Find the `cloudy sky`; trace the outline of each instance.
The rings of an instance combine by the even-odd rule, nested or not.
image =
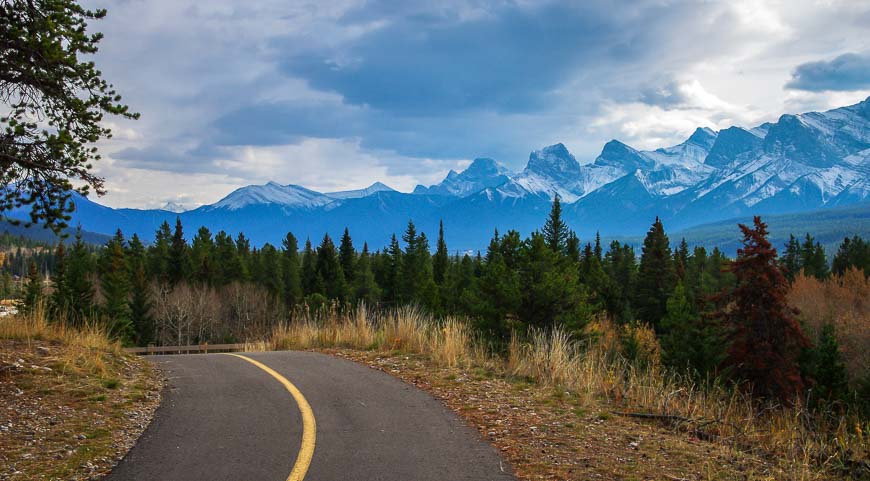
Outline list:
[[[106,34],[95,62],[141,118],[138,122],[110,120],[115,137],[100,144],[105,158],[97,167],[110,192],[98,202],[117,207],[158,207],[170,200],[190,207],[216,201],[237,187],[274,180],[326,191],[365,187],[378,179],[400,190],[439,181],[450,168],[460,169],[475,157],[490,156],[519,171],[532,149],[563,141],[582,163],[592,161],[606,141],[616,138],[642,149],[679,143],[699,125],[718,129],[733,125],[751,126],[789,114],[856,103],[870,94],[870,0],[701,1],[643,0],[633,2],[595,1],[502,1],[224,0],[87,0],[88,7],[108,7],[108,17],[90,26]]]

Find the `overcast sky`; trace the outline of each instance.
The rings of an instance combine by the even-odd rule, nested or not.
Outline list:
[[[516,171],[523,168],[531,150],[562,141],[583,163],[592,161],[606,141],[615,138],[643,149],[680,143],[699,125],[719,129],[732,125],[751,126],[788,114],[852,104],[870,96],[870,0],[786,1],[515,1],[371,1],[87,0],[87,6],[109,8],[107,19],[93,22],[90,29],[106,34],[95,62],[142,119],[126,122],[110,119],[115,138],[100,144],[105,158],[97,167],[110,192],[98,202],[117,207],[158,207],[171,200],[189,207],[214,202],[239,186],[270,181],[299,184],[321,191],[361,188],[379,180],[403,191],[441,180],[450,168],[460,169],[475,157],[493,157]]]

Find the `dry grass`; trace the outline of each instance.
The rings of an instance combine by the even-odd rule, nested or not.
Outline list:
[[[522,338],[513,336],[506,356],[496,355],[458,319],[437,319],[417,309],[406,308],[375,314],[360,306],[345,312],[334,308],[315,313],[298,311],[294,322],[278,327],[268,340],[250,345],[251,350],[347,348],[388,353],[397,351],[424,355],[437,366],[492,370],[506,378],[526,379],[538,385],[570,393],[581,406],[607,409],[616,412],[650,415],[676,429],[743,453],[759,454],[779,465],[777,479],[802,481],[828,479],[851,472],[868,476],[868,435],[870,423],[847,416],[816,415],[800,407],[761,406],[741,394],[716,383],[698,385],[666,372],[658,362],[658,346],[651,330],[643,326],[620,327],[603,320],[590,325],[586,343],[579,343],[558,329],[547,332],[535,331]],[[638,361],[628,362],[622,354],[622,340],[631,336],[639,348]]]
[[[123,354],[118,343],[110,341],[102,330],[93,326],[77,329],[46,321],[41,309],[29,316],[7,317],[0,319],[0,447],[0,479],[17,480],[46,479],[91,479],[105,473],[123,456],[146,426],[159,402],[160,380],[145,360]]]

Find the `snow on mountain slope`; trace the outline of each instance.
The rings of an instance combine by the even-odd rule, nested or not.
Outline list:
[[[176,213],[182,213],[188,210],[182,206],[174,202],[170,201],[163,206],[160,210]]]
[[[321,193],[292,184],[284,186],[273,181],[263,185],[252,185],[237,189],[210,207],[221,209],[237,210],[250,205],[267,204],[274,204],[288,207],[313,208],[327,205],[335,200]]]
[[[510,172],[494,160],[489,158],[477,158],[461,173],[451,170],[441,183],[427,187],[419,185],[414,189],[414,194],[444,195],[461,197],[465,197],[491,187],[496,187],[506,182],[510,176]]]
[[[382,192],[386,191],[390,192],[394,192],[394,189],[380,182],[376,182],[365,188],[361,189],[344,191],[332,192],[324,194],[328,197],[335,199],[339,199],[360,198],[369,196],[377,192]]]

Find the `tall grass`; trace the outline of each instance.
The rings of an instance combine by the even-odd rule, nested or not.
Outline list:
[[[400,351],[427,355],[437,365],[449,367],[485,366],[499,370],[503,375],[522,377],[544,385],[572,392],[589,405],[605,404],[619,413],[656,417],[698,436],[744,449],[759,450],[785,460],[792,471],[788,479],[819,479],[817,468],[852,467],[868,462],[869,423],[854,416],[811,412],[798,405],[788,407],[762,404],[716,380],[700,383],[662,368],[658,359],[658,345],[651,329],[643,326],[618,326],[603,319],[590,324],[583,342],[571,337],[564,330],[534,331],[513,336],[504,354],[494,352],[484,340],[472,332],[464,320],[454,318],[438,319],[416,308],[408,307],[375,313],[362,305],[345,311],[334,307],[315,312],[302,309],[296,312],[292,322],[277,326],[269,338],[249,346],[252,350],[335,348],[383,351]],[[626,358],[622,342],[629,336],[636,347],[632,361]]]
[[[30,313],[0,318],[0,340],[22,342],[31,347],[41,342],[59,345],[63,348],[55,351],[62,369],[87,374],[105,375],[108,371],[106,355],[119,356],[123,353],[120,342],[111,340],[105,328],[100,325],[88,323],[80,327],[71,327],[62,319],[49,321],[44,306],[39,305]]]

